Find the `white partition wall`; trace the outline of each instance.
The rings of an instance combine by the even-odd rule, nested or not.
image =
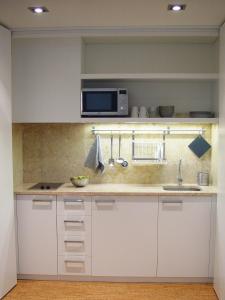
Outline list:
[[[214,286],[218,296],[220,300],[225,300],[225,182],[224,178],[225,162],[225,25],[221,28],[220,37],[220,62],[219,60],[220,68],[219,96],[219,143],[218,172],[218,187],[217,210],[217,220],[216,243],[215,269],[215,279]]]
[[[14,216],[13,184],[12,165],[12,131],[11,126],[12,122],[11,109],[11,33],[6,29],[0,26],[0,300],[16,283],[16,262],[15,239]]]

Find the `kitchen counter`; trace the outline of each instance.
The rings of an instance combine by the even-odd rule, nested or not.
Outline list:
[[[104,195],[127,196],[131,196],[140,195],[144,196],[153,195],[177,195],[200,196],[208,196],[217,195],[217,191],[216,187],[212,186],[201,187],[201,191],[164,191],[162,185],[135,184],[90,184],[86,187],[78,188],[74,187],[71,183],[66,183],[56,190],[30,190],[29,188],[36,183],[28,183],[17,187],[14,192],[15,194],[36,195],[40,194],[41,195],[71,195],[94,196]]]

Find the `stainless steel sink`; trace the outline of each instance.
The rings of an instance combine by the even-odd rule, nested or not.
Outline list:
[[[169,191],[201,191],[201,188],[196,186],[179,186],[173,185],[175,186],[163,186],[163,189]]]

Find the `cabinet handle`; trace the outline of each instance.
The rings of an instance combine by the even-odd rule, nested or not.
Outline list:
[[[84,220],[64,220],[64,223],[80,223],[80,224],[84,223]]]
[[[113,204],[117,201],[113,199],[107,199],[109,200],[105,199],[107,200],[97,199],[95,200],[96,204],[102,204],[100,203],[104,204],[108,204],[106,203]]]
[[[38,204],[43,203],[48,203],[48,204],[52,202],[54,200],[50,199],[33,199],[33,201],[32,199],[33,203],[40,203]]]
[[[82,240],[75,241],[73,240],[64,240],[64,243],[84,243],[84,241]]]
[[[181,210],[182,208],[183,201],[181,200],[170,200],[172,201],[168,200],[169,201],[164,200],[166,201],[162,201],[162,206],[163,204],[164,209],[171,210]]]
[[[163,200],[162,203],[165,204],[183,204],[183,201],[181,200],[170,200],[166,201],[168,200]]]
[[[85,201],[82,199],[64,199],[64,202],[75,203],[82,203]]]
[[[71,264],[72,266],[77,265],[78,265],[78,267],[82,268],[84,265],[85,261],[83,260],[64,260],[65,264]]]
[[[69,262],[80,263],[84,263],[84,260],[77,260],[68,259],[64,260],[66,263]]]

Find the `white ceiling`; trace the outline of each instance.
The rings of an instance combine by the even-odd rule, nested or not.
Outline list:
[[[0,0],[0,23],[12,29],[27,28],[63,28],[81,26],[217,26],[222,24],[225,19],[225,0],[177,0],[179,1],[169,0]],[[187,5],[186,11],[179,13],[174,13],[167,10],[168,3],[174,3],[176,2]],[[32,6],[38,6],[41,5],[46,6],[50,12],[43,15],[35,15],[28,11],[27,7]]]

